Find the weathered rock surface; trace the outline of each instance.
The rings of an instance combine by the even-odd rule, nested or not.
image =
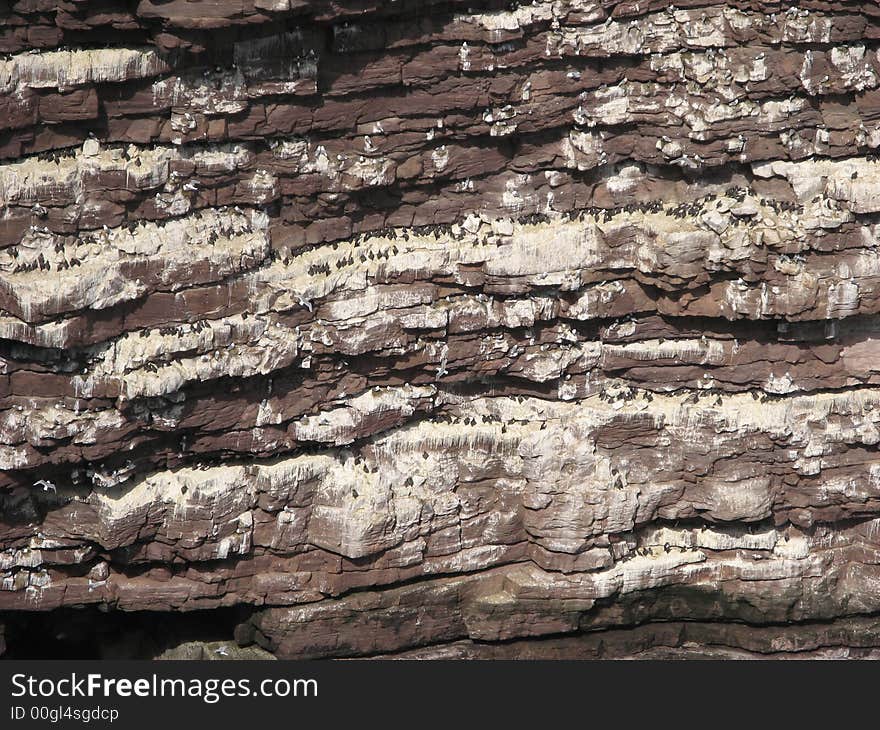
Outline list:
[[[149,610],[168,617],[199,610],[233,616],[226,640],[201,639],[152,652],[162,656],[220,656],[601,657],[874,657],[880,647],[880,161],[880,9],[869,2],[767,2],[560,0],[519,3],[398,0],[394,3],[233,0],[20,2],[0,3],[0,406],[0,608],[21,635],[22,617],[79,609],[107,617]],[[10,632],[10,653],[27,653]]]

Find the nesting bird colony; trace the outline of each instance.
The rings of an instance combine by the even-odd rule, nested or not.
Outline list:
[[[145,610],[166,618],[215,615],[226,645],[285,658],[348,656],[469,657],[880,656],[880,197],[880,6],[866,1],[823,2],[564,0],[512,3],[446,0],[83,0],[54,3],[9,0],[0,4],[0,604],[10,656],[35,625],[60,627],[82,615],[93,629]],[[134,633],[116,652],[139,657],[169,650]]]

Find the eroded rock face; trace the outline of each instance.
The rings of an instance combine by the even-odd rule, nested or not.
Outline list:
[[[880,648],[880,459],[880,162],[880,23],[873,3],[682,3],[592,1],[331,3],[278,0],[102,3],[86,0],[54,8],[23,1],[0,10],[0,381],[0,607],[20,625],[23,614],[86,607],[104,612],[235,611],[235,640],[200,639],[155,654],[281,657],[874,656]]]

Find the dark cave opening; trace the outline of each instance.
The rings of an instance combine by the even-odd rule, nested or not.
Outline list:
[[[0,622],[4,627],[6,650],[2,659],[152,659],[167,650],[186,642],[207,642],[222,641],[234,644],[235,626],[248,618],[249,610],[244,608],[223,608],[176,613],[143,611],[131,612],[98,610],[95,606],[39,612],[0,612]]]

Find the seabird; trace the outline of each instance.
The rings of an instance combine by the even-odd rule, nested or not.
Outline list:
[[[47,480],[42,479],[35,482],[33,486],[42,486],[43,492],[50,492],[57,493],[56,486],[51,482]]]

